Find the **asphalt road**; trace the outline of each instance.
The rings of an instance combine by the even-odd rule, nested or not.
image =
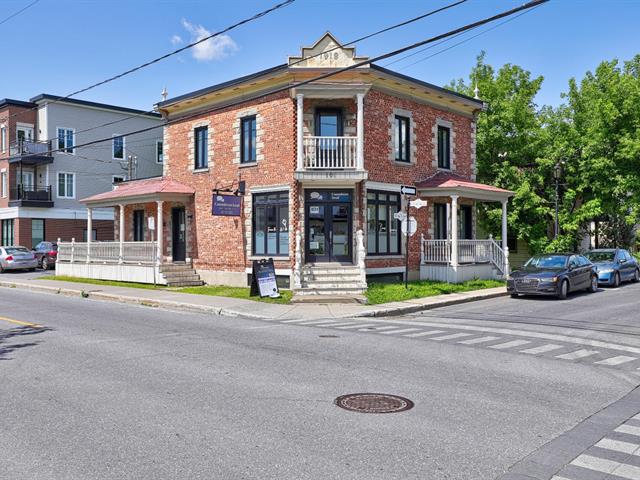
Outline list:
[[[481,480],[498,478],[517,462],[631,391],[638,383],[634,352],[623,351],[630,360],[613,365],[611,359],[624,355],[615,349],[640,344],[628,315],[638,317],[633,304],[640,287],[630,286],[620,290],[573,298],[565,302],[505,298],[452,307],[399,319],[310,322],[263,321],[182,313],[0,288],[0,477],[10,479],[330,479],[440,479]],[[358,392],[381,392],[402,395],[416,402],[414,409],[401,413],[378,415],[349,412],[334,406],[336,396]],[[586,322],[601,323],[606,312],[609,327],[632,329],[623,333],[574,327],[582,319],[575,309],[582,309]],[[559,346],[555,352],[528,355],[521,350],[542,347],[550,342]],[[598,352],[575,359],[575,348]],[[14,322],[35,322],[45,328],[35,328]]]

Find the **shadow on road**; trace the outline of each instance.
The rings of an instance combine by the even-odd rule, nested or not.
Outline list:
[[[17,350],[24,348],[38,345],[41,342],[28,342],[7,344],[7,342],[23,337],[35,335],[53,330],[48,327],[39,327],[23,326],[4,331],[0,331],[0,360],[10,360],[9,354]]]

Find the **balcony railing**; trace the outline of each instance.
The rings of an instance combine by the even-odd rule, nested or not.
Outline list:
[[[491,263],[502,272],[504,272],[506,259],[505,253],[499,244],[492,239],[485,240],[457,240],[458,262],[462,264]],[[422,264],[430,263],[451,264],[452,240],[428,240],[424,239],[422,243]]]
[[[10,156],[33,155],[45,155],[49,156],[51,148],[50,142],[44,141],[22,140],[15,142],[10,145]]]
[[[14,188],[11,188],[10,193],[10,200],[21,200],[39,202],[51,202],[51,186],[19,185]]]
[[[335,136],[308,136],[303,138],[303,165],[305,169],[318,170],[341,170],[356,169],[357,165],[357,137]]]
[[[157,242],[122,242],[122,251],[120,242],[108,241],[104,242],[92,241],[92,243],[71,241],[73,242],[58,242],[58,253],[57,260],[60,262],[79,263],[114,264],[120,263],[142,265],[154,265],[157,260]]]

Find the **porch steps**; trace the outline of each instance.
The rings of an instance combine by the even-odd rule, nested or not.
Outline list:
[[[294,289],[293,303],[365,303],[364,293],[366,289],[366,283],[362,283],[359,267],[355,265],[329,264],[309,264],[302,267],[301,278],[302,288]]]
[[[160,271],[167,283],[167,287],[176,287],[199,286],[203,285],[204,283],[200,278],[200,276],[196,273],[191,264],[183,263],[185,264],[164,264],[160,266]]]

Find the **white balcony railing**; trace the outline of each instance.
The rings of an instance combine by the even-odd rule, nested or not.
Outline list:
[[[143,265],[152,265],[156,263],[157,255],[157,246],[156,242],[122,242],[122,258],[120,255],[120,242],[104,242],[92,241],[89,245],[85,242],[73,242],[58,242],[58,261],[74,263],[79,262],[107,264],[114,263],[136,264]]]
[[[482,263],[491,263],[504,274],[506,260],[505,253],[499,244],[492,239],[485,240],[457,240],[458,258],[459,264]],[[422,247],[422,263],[438,263],[451,264],[452,240],[430,240],[424,239]]]
[[[345,170],[357,168],[357,137],[335,136],[308,136],[303,138],[303,165],[305,169],[320,170]]]

